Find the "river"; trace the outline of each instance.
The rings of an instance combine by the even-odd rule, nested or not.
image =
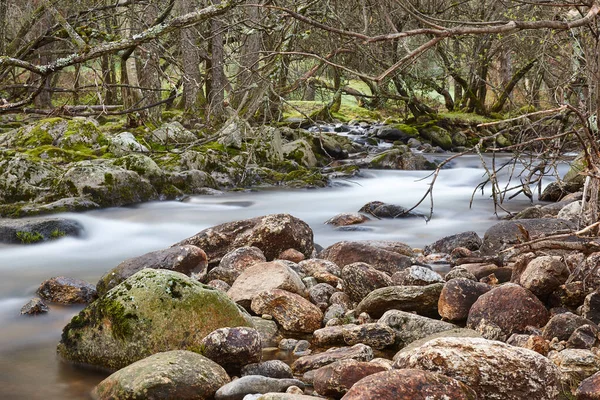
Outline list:
[[[208,227],[225,222],[273,213],[289,213],[307,222],[313,229],[316,243],[324,247],[341,240],[390,240],[401,241],[415,247],[422,247],[446,235],[472,230],[482,235],[488,227],[497,222],[488,188],[483,195],[478,191],[471,209],[469,203],[474,187],[482,180],[483,170],[477,156],[465,156],[452,163],[452,168],[442,171],[435,185],[433,218],[427,223],[422,219],[374,220],[362,225],[366,229],[357,231],[341,231],[322,223],[340,212],[355,212],[367,202],[376,200],[411,207],[423,194],[429,185],[428,171],[364,171],[361,177],[337,180],[332,187],[315,190],[270,190],[228,193],[218,196],[194,196],[183,202],[156,202],[127,207],[99,210],[78,214],[60,214],[79,221],[86,231],[82,238],[66,238],[53,242],[28,246],[0,246],[0,399],[87,399],[92,387],[105,377],[104,373],[70,365],[59,361],[55,352],[62,328],[81,307],[63,307],[52,305],[49,314],[34,317],[20,316],[19,309],[32,297],[41,282],[51,277],[61,275],[75,277],[95,283],[102,274],[126,258],[167,247]],[[511,209],[520,209],[530,203],[522,194],[508,203]],[[425,214],[429,213],[429,202],[425,202],[417,210]]]

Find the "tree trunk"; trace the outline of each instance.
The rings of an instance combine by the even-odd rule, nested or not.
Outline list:
[[[200,41],[200,35],[197,27],[189,27],[181,30],[180,37],[180,44],[183,74],[182,78],[183,84],[183,107],[186,113],[197,117],[206,103],[206,99],[202,90],[202,76],[200,70],[200,65],[202,61],[201,54],[199,49]],[[196,0],[180,0],[179,5],[180,13],[183,14],[194,11],[199,5]]]
[[[506,85],[502,93],[494,105],[490,108],[490,112],[500,112],[508,99],[513,90],[517,84],[525,75],[536,63],[538,59],[534,59],[527,64],[514,74],[510,80]]]
[[[0,0],[0,55],[6,55],[6,28],[7,22],[8,0]]]
[[[211,49],[210,78],[210,89],[208,98],[209,102],[209,111],[207,114],[207,119],[216,122],[224,120],[224,93],[226,85],[226,77],[224,71],[224,43],[223,45],[224,36],[222,32],[224,25],[218,17],[211,20],[211,38],[210,45]],[[222,0],[214,0],[213,4],[220,4]]]

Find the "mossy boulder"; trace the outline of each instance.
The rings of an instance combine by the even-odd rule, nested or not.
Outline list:
[[[201,355],[189,351],[175,350],[156,354],[134,363],[112,374],[96,386],[92,394],[93,398],[100,400],[107,399],[143,399],[166,400],[170,399],[189,400],[195,400],[212,399],[216,391],[231,380],[223,368],[216,363]]]
[[[180,123],[175,121],[164,124],[159,128],[153,131],[144,138],[150,143],[167,146],[170,145],[175,145],[183,143],[191,143],[197,140],[198,138],[195,134],[188,130]]]
[[[160,187],[165,184],[166,176],[164,171],[158,166],[154,160],[147,156],[142,154],[130,154],[114,160],[112,164],[130,171],[136,172],[141,177],[147,180],[156,187]]]
[[[283,153],[285,158],[296,161],[300,165],[304,167],[309,168],[316,167],[318,163],[315,155],[310,144],[305,140],[303,139],[299,139],[292,142],[283,145]]]
[[[435,165],[426,159],[423,155],[412,153],[405,145],[396,147],[376,155],[368,161],[368,167],[376,169],[387,169],[410,170],[424,170],[435,169]]]
[[[98,127],[96,122],[90,119],[82,118],[75,118],[70,120],[61,118],[49,118],[38,121],[36,124],[26,126],[16,131],[12,139],[10,144],[17,147],[23,147],[32,148],[45,145],[51,145],[65,149],[76,149],[97,147],[104,141],[104,137]]]
[[[277,163],[283,161],[284,157],[283,152],[283,141],[281,132],[278,128],[267,126],[261,126],[258,130],[256,137],[251,142],[247,142],[246,148],[254,158],[255,162],[260,164],[269,163]]]
[[[188,350],[201,353],[201,341],[207,334],[221,327],[251,326],[250,318],[222,292],[202,284],[180,273],[167,270],[143,269],[109,291],[74,317],[64,329],[58,349],[59,356],[69,361],[103,367],[112,370],[116,370],[155,353],[171,350]]]
[[[147,147],[139,143],[134,135],[130,132],[123,132],[113,137],[108,138],[108,151],[118,157],[126,155],[132,153],[146,153],[149,151]]]
[[[46,193],[49,189],[53,182],[59,175],[59,170],[47,162],[39,160],[22,153],[13,153],[5,152],[0,154],[0,203],[12,203],[20,201],[28,201]]]
[[[435,125],[434,125],[419,129],[422,137],[428,139],[431,143],[440,147],[445,150],[450,150],[453,146],[452,138],[447,130]]]
[[[54,240],[68,236],[75,237],[80,236],[83,232],[83,228],[79,222],[73,220],[61,218],[38,218],[34,219],[8,219],[0,222],[0,243],[19,244],[31,244],[50,240]]]
[[[118,206],[153,200],[158,198],[157,192],[153,186],[136,172],[125,169],[115,165],[111,160],[92,160],[73,163],[57,183],[55,193],[59,193],[61,197],[86,196],[101,206],[105,207]]]

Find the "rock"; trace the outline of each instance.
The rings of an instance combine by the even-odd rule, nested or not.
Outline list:
[[[434,333],[412,342],[405,347],[401,348],[399,352],[395,355],[411,351],[421,346],[434,339],[451,337],[460,338],[466,337],[471,338],[482,338],[481,334],[476,331],[471,329],[461,328],[452,328],[454,329],[446,330]]]
[[[320,258],[328,260],[341,267],[358,262],[363,262],[368,264],[378,270],[391,274],[409,267],[412,265],[410,257],[390,251],[381,248],[367,243],[342,241],[334,244],[323,250],[319,255]]]
[[[478,280],[475,275],[466,269],[459,266],[452,269],[444,276],[445,281],[449,281],[453,279],[459,278],[463,278],[471,280],[476,281]]]
[[[378,270],[363,262],[356,262],[343,267],[341,276],[343,281],[344,289],[352,301],[359,302],[375,289],[389,286],[393,286],[393,281],[388,275],[383,272]]]
[[[562,199],[566,195],[578,191],[582,186],[581,182],[577,182],[555,181],[557,182],[552,182],[546,186],[539,198],[540,201],[545,201],[556,202]]]
[[[321,353],[300,357],[291,366],[292,370],[297,374],[301,374],[310,370],[314,370],[330,364],[336,361],[351,359],[359,361],[369,361],[373,359],[373,351],[371,347],[361,344],[357,344],[351,347],[347,347],[333,348]]]
[[[458,278],[447,281],[442,290],[439,298],[438,307],[438,312],[440,316],[450,321],[463,321],[467,319],[472,306],[480,296],[492,289],[489,285],[464,278]]]
[[[598,372],[583,380],[578,387],[575,393],[577,400],[600,400],[600,372]]]
[[[474,275],[477,281],[489,275],[495,273],[499,269],[497,265],[490,263],[470,263],[466,264],[461,264],[461,268]]]
[[[390,286],[374,290],[361,301],[356,309],[356,313],[366,312],[373,317],[377,318],[390,309],[394,309],[404,311],[414,311],[420,315],[429,316],[437,316],[437,306],[440,294],[444,285],[440,283],[425,286]]]
[[[407,143],[409,139],[413,138],[418,136],[418,131],[414,127],[404,124],[396,124],[398,125],[390,126],[384,125],[380,127],[376,130],[375,135],[378,138],[391,141],[401,141]]]
[[[14,203],[20,201],[28,201],[33,200],[46,193],[53,183],[59,176],[60,170],[46,161],[36,159],[32,156],[21,153],[8,154],[0,153],[0,182],[0,204],[5,204]]]
[[[452,139],[448,131],[443,128],[436,125],[432,125],[420,129],[419,132],[421,136],[431,141],[432,145],[438,146],[445,150],[451,150],[453,145]]]
[[[95,286],[88,283],[82,280],[74,278],[60,276],[58,277],[54,277],[42,283],[37,290],[37,294],[43,299],[54,303],[65,304],[86,304],[92,302],[97,296],[96,290]]]
[[[293,374],[291,368],[284,362],[280,360],[269,360],[264,362],[249,364],[244,366],[241,370],[241,376],[252,375],[259,375],[279,379],[289,379],[293,378]]]
[[[200,248],[190,245],[184,245],[150,252],[140,256],[127,259],[101,277],[97,285],[98,294],[102,295],[134,274],[141,270],[146,268],[172,270],[193,277],[202,277],[206,273],[207,263],[207,258],[205,253]]]
[[[345,345],[344,336],[344,331],[358,326],[354,324],[345,324],[343,325],[329,326],[313,331],[313,344],[317,346],[323,347],[332,346]]]
[[[477,250],[481,247],[482,241],[476,232],[471,231],[461,233],[444,237],[429,245],[424,247],[424,254],[427,255],[434,253],[451,253],[455,248],[462,247],[473,251]]]
[[[231,288],[231,286],[240,275],[241,273],[240,271],[233,269],[228,269],[220,267],[216,267],[211,269],[206,276],[206,278],[201,280],[219,280],[225,282],[229,287],[228,292]]]
[[[335,216],[324,222],[326,224],[337,226],[347,226],[352,225],[359,224],[372,220],[365,215],[358,213],[343,213]]]
[[[13,244],[31,244],[51,240],[55,240],[66,236],[75,237],[81,236],[83,232],[83,227],[78,221],[61,218],[33,218],[31,219],[5,220],[0,221],[0,243]]]
[[[249,398],[243,398],[246,400],[322,400],[322,398],[313,396],[296,394],[288,393],[268,393],[260,395],[255,398],[253,397],[251,398],[247,396]]]
[[[134,363],[112,374],[97,385],[93,391],[92,395],[94,399],[102,400],[115,399],[186,399],[212,399],[218,389],[230,381],[229,376],[218,364],[194,352],[181,350],[175,350],[155,354]]]
[[[21,315],[33,315],[44,314],[49,312],[49,307],[45,304],[43,300],[38,298],[32,298],[22,307],[20,311]]]
[[[226,223],[206,229],[191,237],[180,242],[174,246],[191,244],[201,248],[207,253],[209,263],[216,263],[226,254],[230,251],[245,246],[255,246],[262,250],[267,260],[273,260],[284,250],[293,248],[301,252],[308,258],[314,249],[312,230],[306,223],[288,214],[272,214],[266,216]]]
[[[578,328],[585,325],[595,325],[592,321],[569,312],[558,314],[552,317],[545,326],[543,330],[543,337],[547,340],[551,340],[556,337],[560,341],[566,341],[573,333]]]
[[[377,240],[366,240],[358,243],[363,243],[372,246],[391,252],[410,257],[414,257],[416,255],[412,247],[402,242],[397,241]]]
[[[299,139],[282,145],[283,154],[286,159],[296,161],[300,166],[307,168],[313,168],[317,166],[318,162],[310,144],[306,140],[302,139]]]
[[[581,315],[597,324],[600,324],[600,292],[596,291],[589,294],[585,297],[583,305],[581,311]]]
[[[301,388],[305,386],[303,382],[296,379],[279,379],[256,375],[247,375],[230,382],[218,389],[214,397],[217,400],[242,400],[248,394],[278,392],[284,392],[291,386],[297,386]]]
[[[326,283],[319,283],[309,288],[309,297],[312,302],[317,305],[323,302],[326,306],[329,302],[329,299],[334,292],[337,290],[332,286]]]
[[[570,230],[574,231],[576,227],[573,223],[564,220],[549,218],[544,218],[540,219],[514,220],[501,222],[493,226],[486,231],[481,248],[481,254],[485,256],[497,256],[499,252],[523,240],[523,234],[519,227],[520,226],[527,231],[530,238],[534,238],[542,234],[553,234],[558,231]]]
[[[333,286],[336,286],[341,283],[341,268],[331,261],[319,259],[310,259],[302,261],[298,264],[300,271],[315,278],[319,282],[327,283]]]
[[[420,347],[407,352],[403,352],[395,356],[394,369],[413,368],[436,372],[461,381],[476,392],[477,398],[505,400],[549,400],[558,398],[560,387],[560,371],[550,360],[535,352],[495,341],[478,338],[464,338],[440,338],[432,340]]]
[[[69,197],[48,203],[21,203],[8,205],[20,207],[9,216],[13,217],[22,217],[56,213],[61,212],[78,212],[91,210],[101,208],[98,204],[84,197]],[[0,216],[2,215],[2,211],[0,208]]]
[[[546,256],[542,256],[534,259],[528,263],[526,268],[521,274],[518,281],[523,287],[529,290],[534,294],[539,297],[545,296],[551,293],[561,285],[565,283],[570,273],[567,267],[560,257]]]
[[[226,282],[222,280],[217,279],[213,279],[206,283],[206,285],[212,287],[225,293],[230,289],[230,285]]]
[[[96,159],[98,160],[83,161],[71,163],[69,168],[58,182],[56,191],[63,197],[82,196],[87,196],[93,201],[103,207],[119,206],[158,199],[158,193],[154,187],[137,173],[115,165],[110,160]]]
[[[373,216],[380,219],[413,218],[423,218],[422,214],[417,213],[399,205],[389,204],[377,201],[366,203],[359,211]]]
[[[296,345],[292,351],[294,355],[307,355],[311,353],[310,346],[312,345],[306,340],[300,339],[296,344]]]
[[[232,328],[220,328],[208,334],[201,342],[201,351],[203,355],[216,362],[228,371],[236,372],[246,365],[252,363],[260,362],[262,357],[261,337],[259,333],[256,329],[245,327],[234,327]]]
[[[347,309],[349,309],[353,308],[353,304],[351,300],[347,294],[343,292],[336,292],[331,295],[331,296],[329,300],[331,305],[335,304],[339,304]]]
[[[586,288],[582,281],[573,281],[560,286],[548,297],[548,304],[551,305],[572,308],[576,308],[584,303],[586,295]]]
[[[424,286],[436,283],[443,283],[444,279],[437,272],[422,266],[414,265],[404,270],[394,273],[392,277],[393,284],[400,286]]]
[[[313,383],[314,389],[318,394],[329,397],[340,398],[357,382],[367,376],[387,370],[384,366],[369,362],[361,362],[351,359],[349,360],[341,360],[320,368],[315,371]]]
[[[586,349],[592,349],[596,344],[598,340],[597,338],[600,332],[597,326],[593,325],[584,325],[577,328],[570,336],[567,342],[567,348]]]
[[[549,321],[549,314],[545,307],[532,293],[518,285],[509,283],[495,288],[479,297],[470,309],[466,327],[475,329],[479,323],[483,320],[498,326],[507,337],[514,333],[524,333],[526,326],[542,327]]]
[[[348,307],[338,304],[333,304],[327,308],[324,313],[323,322],[327,326],[330,322],[328,321],[343,319],[349,309]]]
[[[165,145],[174,145],[182,143],[190,143],[195,141],[198,139],[196,135],[186,129],[181,123],[175,121],[162,124],[160,127],[149,134],[146,139],[147,141]]]
[[[254,315],[251,319],[255,329],[258,331],[261,337],[261,343],[263,348],[267,347],[271,347],[277,343],[281,338],[281,336],[277,325],[275,321],[270,320],[262,318]]]
[[[262,250],[253,246],[245,246],[233,250],[224,255],[219,262],[219,267],[226,269],[235,270],[241,272],[250,267],[258,263],[267,261]]]
[[[262,292],[274,289],[282,289],[299,295],[306,298],[308,297],[308,293],[304,284],[296,272],[291,269],[283,261],[274,261],[255,264],[242,272],[235,281],[228,293],[231,299],[245,308],[249,310],[250,304],[257,295]]]
[[[579,349],[566,349],[559,352],[554,351],[549,353],[548,358],[557,365],[561,373],[561,378],[565,387],[570,387],[574,392],[580,382],[596,373],[600,370],[600,358],[589,350]]]
[[[342,332],[344,341],[347,345],[354,345],[360,343],[364,344],[376,349],[383,349],[395,343],[395,330],[383,323],[367,323],[361,325],[345,327]]]
[[[311,333],[321,327],[323,315],[319,308],[304,298],[294,293],[279,289],[273,289],[261,292],[253,298],[251,305],[252,311],[258,314],[270,314],[286,331]]]
[[[513,334],[506,342],[507,344],[532,350],[544,356],[548,355],[549,349],[549,342],[541,336],[537,335],[517,334]]]
[[[574,223],[578,223],[581,212],[581,207],[582,201],[575,201],[570,203],[562,208],[558,213],[557,218],[569,221]]]
[[[297,250],[293,249],[288,249],[283,251],[282,251],[277,258],[283,260],[292,261],[290,262],[298,263],[304,260],[306,258],[305,257],[302,253]]]
[[[415,341],[436,333],[452,330],[457,328],[456,326],[447,322],[436,320],[411,313],[397,310],[389,310],[382,315],[378,322],[379,324],[383,324],[388,326],[394,330],[396,339],[396,344],[397,348],[402,348]]]
[[[179,349],[198,349],[202,340],[208,333],[222,327],[248,326],[250,323],[245,314],[224,294],[200,283],[180,273],[167,270],[143,269],[109,291],[76,315],[64,329],[58,348],[59,355],[66,360],[116,370],[157,352]]]
[[[147,147],[139,143],[133,134],[129,132],[123,132],[113,137],[108,138],[109,142],[108,151],[118,157],[124,156],[133,152],[141,153],[145,153],[149,152]]]
[[[447,399],[460,400],[474,400],[478,398],[473,390],[458,380],[433,372],[411,369],[401,369],[381,372],[367,376],[354,384],[343,398],[345,400],[395,399],[402,400],[443,400]]]

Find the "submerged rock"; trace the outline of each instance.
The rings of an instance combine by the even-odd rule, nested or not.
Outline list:
[[[143,399],[166,400],[172,399],[189,400],[195,400],[212,399],[218,389],[229,382],[230,378],[222,367],[205,357],[194,352],[181,350],[175,350],[155,354],[134,363],[112,374],[97,385],[92,394],[93,398],[98,400],[121,399]]]
[[[143,269],[109,291],[74,317],[64,329],[58,348],[58,354],[66,360],[116,370],[157,352],[179,349],[188,350],[198,350],[202,339],[209,333],[221,327],[250,326],[250,322],[245,314],[222,292],[199,283],[180,273],[166,270]]]
[[[76,237],[83,235],[83,227],[78,221],[64,218],[47,217],[45,218],[38,218],[11,220],[2,220],[0,223],[0,243],[15,244],[31,244],[50,240],[54,240],[69,236]]]
[[[92,302],[97,296],[97,294],[95,286],[82,280],[74,278],[59,276],[61,277],[54,277],[43,282],[38,289],[37,293],[43,299],[54,303],[65,304],[86,304]]]

